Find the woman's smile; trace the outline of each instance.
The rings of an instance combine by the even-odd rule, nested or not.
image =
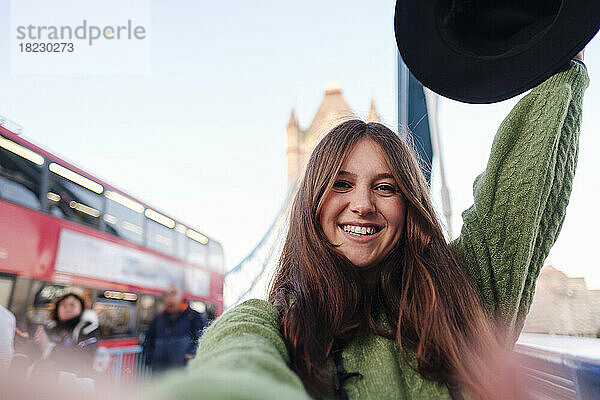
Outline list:
[[[382,228],[378,225],[373,224],[351,223],[344,223],[340,224],[340,228],[348,239],[361,243],[366,243],[377,238],[382,231]]]

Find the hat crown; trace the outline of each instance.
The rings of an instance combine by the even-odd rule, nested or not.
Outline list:
[[[446,8],[450,9],[456,14],[487,12],[497,10],[514,10],[533,14],[546,15],[556,12],[564,0],[438,0],[437,4],[444,4]]]
[[[442,35],[450,46],[459,52],[484,57],[504,55],[509,51],[516,52],[524,45],[529,45],[531,41],[539,39],[542,34],[551,27],[560,10],[563,0],[437,0],[437,23]]]

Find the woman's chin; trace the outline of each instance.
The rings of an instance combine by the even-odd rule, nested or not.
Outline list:
[[[346,256],[346,257],[351,264],[357,268],[362,269],[366,269],[374,266],[378,262],[372,257],[364,257],[366,256],[361,257],[353,256],[355,257],[350,257]]]
[[[372,267],[378,265],[383,258],[378,252],[372,251],[365,251],[365,249],[357,249],[349,248],[349,246],[345,248],[341,246],[336,251],[355,267],[358,269],[364,269]]]

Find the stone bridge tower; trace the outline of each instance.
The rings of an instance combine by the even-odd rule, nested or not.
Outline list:
[[[287,128],[287,165],[288,185],[293,179],[298,179],[302,176],[311,153],[315,146],[328,131],[340,123],[353,118],[357,118],[344,99],[340,85],[335,82],[331,82],[326,87],[323,99],[308,128],[304,131],[300,126],[296,117],[294,109],[292,109]],[[372,99],[368,115],[367,121],[380,122],[380,118]]]

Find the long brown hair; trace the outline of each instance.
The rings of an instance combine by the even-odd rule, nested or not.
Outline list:
[[[486,397],[485,383],[493,377],[493,372],[481,356],[482,352],[500,348],[479,296],[448,245],[429,196],[428,187],[421,172],[414,152],[406,142],[382,124],[351,120],[334,127],[322,140],[313,152],[293,203],[287,237],[268,299],[279,307],[282,333],[290,355],[292,368],[299,375],[308,391],[314,394],[330,392],[329,377],[323,367],[336,341],[349,340],[359,327],[366,327],[376,334],[395,339],[404,355],[404,346],[416,351],[417,363],[414,367],[424,379],[461,385],[477,396]],[[403,236],[397,245],[375,269],[375,284],[368,284],[363,271],[355,267],[329,243],[320,225],[319,215],[323,201],[331,189],[342,164],[357,142],[365,137],[381,145],[406,205],[406,219]],[[386,318],[391,329],[384,329],[380,317]]]

